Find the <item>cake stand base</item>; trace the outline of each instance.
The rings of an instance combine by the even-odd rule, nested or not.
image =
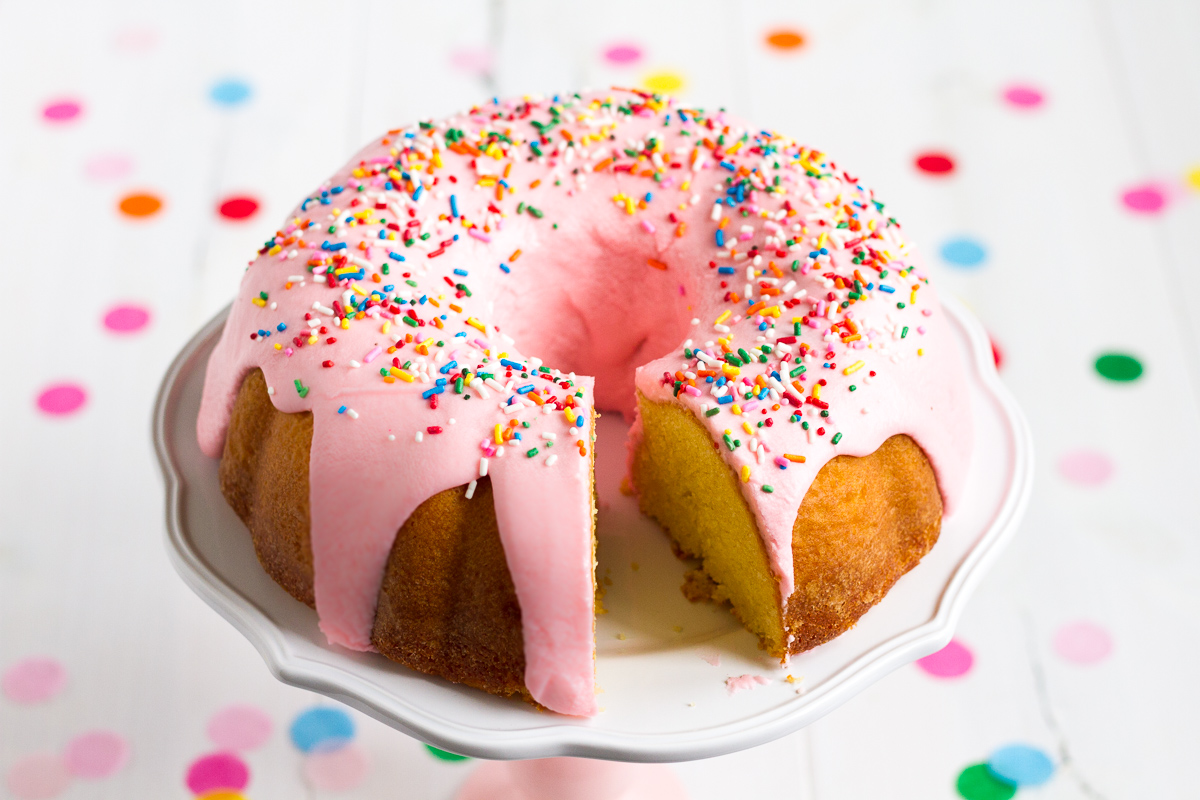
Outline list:
[[[686,800],[686,793],[671,768],[658,764],[623,763],[580,758],[560,757],[554,758],[484,763],[473,772],[458,794],[456,800]]]

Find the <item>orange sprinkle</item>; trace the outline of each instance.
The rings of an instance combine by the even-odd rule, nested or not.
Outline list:
[[[600,162],[593,167],[593,172],[600,172],[608,166],[613,163],[613,159],[609,157]]]
[[[666,271],[669,267],[663,262],[653,258],[648,258],[647,261],[648,265],[654,268],[659,270]]]
[[[802,455],[786,454],[785,452],[784,458],[789,461],[797,463],[806,463],[806,457]]]
[[[510,256],[508,261],[514,261],[518,259],[522,252],[520,248],[517,248]]]

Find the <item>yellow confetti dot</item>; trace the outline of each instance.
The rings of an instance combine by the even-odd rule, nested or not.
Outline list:
[[[679,92],[684,88],[685,81],[682,75],[669,71],[653,72],[642,79],[642,86],[652,92],[658,93],[671,94]]]
[[[1200,166],[1195,166],[1188,172],[1186,180],[1189,186],[1193,189],[1200,191]]]

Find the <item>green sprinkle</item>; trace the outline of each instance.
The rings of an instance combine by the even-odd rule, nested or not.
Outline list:
[[[857,390],[855,389],[858,388],[854,385],[850,385],[849,387],[849,391],[853,392]]]
[[[301,398],[305,398],[309,390],[309,387],[304,387],[299,379],[295,379],[294,382],[295,387],[298,393]]]
[[[909,330],[909,329],[906,325],[902,330],[901,337],[902,339],[906,337]]]
[[[517,211],[518,214],[524,213],[525,208],[525,204],[523,201],[519,203]]]
[[[264,300],[264,301],[268,300],[268,293],[264,291],[260,291],[259,295],[260,299]]]
[[[832,437],[831,443],[835,445],[839,443],[842,437],[842,433],[838,432]]]
[[[415,288],[417,286],[417,282],[416,281],[411,279],[408,279],[404,282],[408,285]]]
[[[381,271],[383,275],[390,275],[390,269],[389,265],[385,263],[381,267]]]
[[[705,413],[705,417],[711,417],[716,415],[720,410],[719,406],[716,406],[707,410]]]
[[[412,327],[418,327],[417,321],[406,315],[401,318],[404,322]]]
[[[905,308],[905,303],[901,302],[897,302],[897,309],[901,309]]]
[[[802,374],[806,373],[806,367],[803,365],[799,365],[794,369],[789,372],[789,377],[795,378]]]
[[[527,205],[526,209],[530,214],[536,218],[540,219],[544,217],[544,212],[536,208],[531,205]]]
[[[386,377],[389,373],[389,372],[387,368],[380,368],[379,373],[380,371],[381,377],[382,376]]]
[[[805,430],[809,430],[809,424],[806,420],[801,423],[803,429]]]
[[[526,451],[526,456],[530,458],[534,457],[539,453],[538,448],[534,447]]]
[[[800,263],[799,260],[794,260],[792,263],[791,268],[793,272],[797,271],[799,267]]]
[[[802,323],[796,320],[793,324],[793,335],[800,336],[802,333],[801,326],[802,328]]]
[[[761,488],[763,492],[768,493],[773,493],[773,487],[769,485],[764,484]]]

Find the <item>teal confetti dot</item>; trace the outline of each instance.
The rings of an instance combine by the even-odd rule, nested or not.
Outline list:
[[[1017,790],[1014,785],[998,779],[991,774],[987,765],[982,763],[969,766],[960,773],[956,782],[956,788],[959,795],[967,800],[1009,800],[1015,795]]]
[[[289,733],[293,743],[302,753],[337,751],[354,738],[355,730],[353,721],[345,711],[331,707],[313,707],[299,714],[290,726]]]
[[[469,756],[458,755],[438,748],[431,745],[425,744],[425,748],[436,758],[443,761],[452,762],[457,762],[470,760]]]
[[[1106,353],[1097,358],[1094,365],[1097,372],[1106,379],[1117,382],[1128,382],[1133,381],[1141,377],[1144,371],[1143,364],[1136,358],[1127,354],[1117,353]]]
[[[951,265],[959,267],[970,268],[980,266],[986,259],[987,254],[985,248],[979,243],[971,239],[963,237],[949,240],[942,245],[940,252],[942,259]]]
[[[249,99],[252,93],[250,86],[241,80],[233,79],[228,79],[216,83],[210,90],[210,98],[218,104],[226,106],[235,106],[243,103]]]
[[[1054,762],[1043,750],[1027,745],[1017,744],[1000,748],[990,756],[987,765],[991,774],[1002,781],[1021,787],[1039,786],[1050,780],[1055,770]]]

